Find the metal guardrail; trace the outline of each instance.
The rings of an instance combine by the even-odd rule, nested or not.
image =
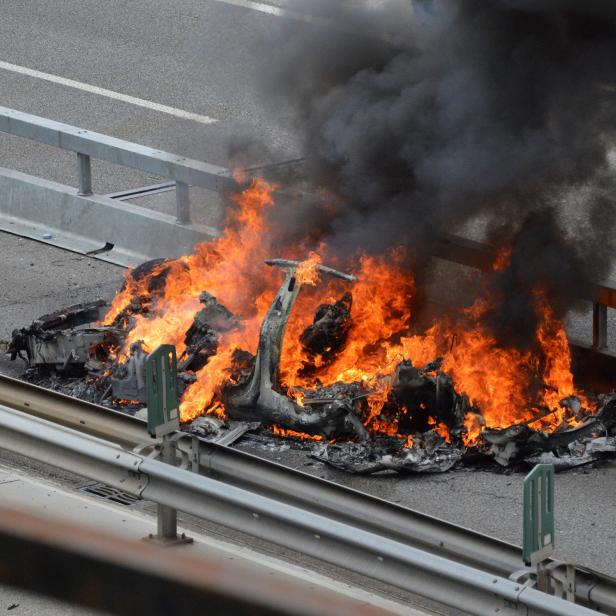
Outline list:
[[[416,546],[468,565],[505,576],[524,567],[520,547],[498,540],[361,492],[258,457],[251,454],[197,438],[198,451],[193,451],[193,437],[186,433],[178,442],[179,449],[186,458],[197,463],[200,472],[222,481],[284,501],[401,541],[411,542]],[[90,403],[0,374],[0,404],[117,444],[128,449],[135,449],[151,441],[145,421],[105,407]],[[616,594],[613,604],[616,610]]]
[[[440,239],[433,252],[434,256],[483,271],[490,271],[496,255],[496,250],[487,244],[448,234]],[[589,295],[579,299],[591,301],[593,306],[592,321],[592,349],[599,351],[605,351],[608,347],[607,308],[616,308],[616,283],[611,282],[589,284],[591,291]]]
[[[77,153],[78,162],[79,184],[78,195],[92,195],[91,158],[95,158],[157,175],[175,181],[177,223],[182,224],[191,222],[190,184],[216,191],[221,191],[234,185],[232,173],[229,169],[147,147],[92,131],[0,106],[0,131]],[[446,236],[435,247],[435,255],[459,263],[480,269],[490,268],[495,253],[490,246],[455,236]],[[584,298],[593,301],[593,349],[604,350],[608,347],[607,328],[607,308],[616,308],[616,289],[613,284],[596,284],[591,298]],[[282,165],[301,164],[301,159],[254,168],[249,172],[260,171]]]
[[[0,131],[76,153],[78,160],[79,186],[78,195],[93,195],[92,186],[91,157],[160,176],[174,181],[176,186],[176,207],[178,223],[185,224],[190,222],[190,207],[189,186],[193,185],[212,190],[221,191],[232,184],[232,174],[229,169],[180,156],[112,137],[92,131],[0,106]]]
[[[524,566],[521,549],[516,546],[375,497],[257,457],[247,453],[184,435],[178,444],[188,464],[195,462],[202,473],[231,485],[237,486],[392,539],[489,573],[506,578]],[[0,375],[0,404],[115,443],[131,449],[152,441],[147,433],[145,421],[24,382]],[[576,598],[581,604],[599,606],[605,613],[616,614],[616,584],[612,578],[576,566]]]
[[[315,558],[478,616],[534,614],[548,616],[597,616],[597,612],[506,579],[447,559],[394,540],[229,484],[173,467],[160,461],[127,451],[116,445],[5,407],[0,407],[0,447],[73,472],[122,490],[134,496],[168,506]]]

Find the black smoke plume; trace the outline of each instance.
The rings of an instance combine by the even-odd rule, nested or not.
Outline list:
[[[304,161],[299,189],[301,196],[276,211],[271,228],[287,241],[297,238],[326,239],[342,256],[352,256],[359,249],[377,253],[402,244],[408,248],[416,271],[426,263],[437,238],[447,232],[461,232],[480,219],[487,229],[487,240],[512,248],[511,265],[493,281],[506,302],[493,326],[502,339],[534,327],[530,297],[537,284],[542,284],[561,317],[587,282],[606,275],[613,242],[612,185],[608,154],[616,126],[616,3],[606,0],[452,0],[448,1],[358,0],[300,0],[291,9],[317,17],[313,21],[283,20],[275,36],[265,41],[262,81],[266,98],[277,110],[290,108]],[[570,202],[573,191],[584,195],[573,209]]]

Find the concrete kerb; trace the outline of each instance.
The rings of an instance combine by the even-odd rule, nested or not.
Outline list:
[[[190,252],[196,244],[214,239],[220,234],[215,228],[195,223],[178,225],[174,217],[147,209],[124,201],[118,202],[107,197],[96,195],[85,196],[77,195],[75,188],[5,168],[0,167],[0,230],[29,238],[83,254],[103,248],[107,244],[113,244],[113,249],[98,254],[97,258],[119,265],[133,267],[149,259],[160,257],[174,258]]]

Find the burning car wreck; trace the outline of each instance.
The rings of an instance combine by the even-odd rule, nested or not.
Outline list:
[[[29,327],[15,331],[9,350],[12,359],[22,358],[28,365],[26,378],[88,400],[135,412],[145,406],[144,367],[146,355],[163,342],[174,343],[178,351],[178,388],[183,397],[180,410],[184,429],[215,438],[226,425],[238,437],[255,428],[270,438],[302,439],[315,459],[351,473],[368,474],[383,472],[416,473],[444,472],[457,466],[489,465],[493,468],[522,468],[537,461],[549,460],[564,469],[616,455],[616,395],[589,397],[574,388],[564,330],[540,294],[537,298],[537,349],[536,354],[500,347],[484,328],[485,300],[474,303],[455,324],[442,320],[421,333],[412,332],[406,301],[414,288],[396,254],[388,261],[365,257],[352,275],[324,265],[314,252],[307,260],[267,259],[238,262],[222,257],[221,244],[241,238],[250,227],[234,226],[212,245],[199,245],[195,254],[175,261],[155,260],[131,271],[110,307],[100,302],[77,305],[40,318]],[[254,305],[248,310],[243,304],[250,281],[261,280],[260,287],[248,289]],[[265,188],[255,181],[244,193],[245,198]],[[245,273],[231,286],[228,277],[233,268]],[[275,294],[277,271],[284,275]],[[259,246],[255,256],[262,257],[268,248]],[[255,207],[253,198],[246,198],[245,208]]]
[[[28,360],[27,378],[96,402],[135,412],[145,404],[143,360],[161,344],[173,344],[177,350],[183,428],[211,436],[228,424],[260,426],[261,434],[302,440],[318,459],[349,472],[442,472],[463,464],[509,469],[547,459],[563,469],[616,454],[613,383],[601,389],[576,382],[564,322],[581,298],[597,299],[590,283],[608,277],[614,260],[612,90],[601,85],[614,83],[614,6],[606,2],[590,9],[582,3],[457,2],[415,20],[405,3],[326,3],[333,21],[353,23],[353,40],[327,28],[301,32],[293,19],[280,31],[281,41],[255,56],[266,59],[259,80],[267,100],[291,109],[303,163],[297,175],[288,166],[254,167],[266,144],[240,139],[228,149],[232,167],[267,173],[264,179],[237,172],[235,194],[227,194],[224,232],[181,258],[152,260],[131,271],[110,305],[77,306],[46,317],[14,334],[9,353]],[[431,257],[449,234],[467,232],[494,248],[463,262],[482,270],[481,282],[459,271],[448,280],[431,280]],[[449,304],[438,311],[426,308],[427,287],[436,282]],[[473,287],[463,298],[452,298],[454,284]]]

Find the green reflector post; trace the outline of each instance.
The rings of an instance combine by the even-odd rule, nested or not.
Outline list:
[[[554,509],[554,466],[550,464],[539,464],[524,478],[523,521],[523,559],[527,565],[534,565],[550,556],[554,550],[555,540]]]
[[[179,405],[177,385],[177,362],[175,346],[164,344],[148,355],[146,362],[146,387],[148,418],[148,432],[153,436],[160,437],[179,428]]]

